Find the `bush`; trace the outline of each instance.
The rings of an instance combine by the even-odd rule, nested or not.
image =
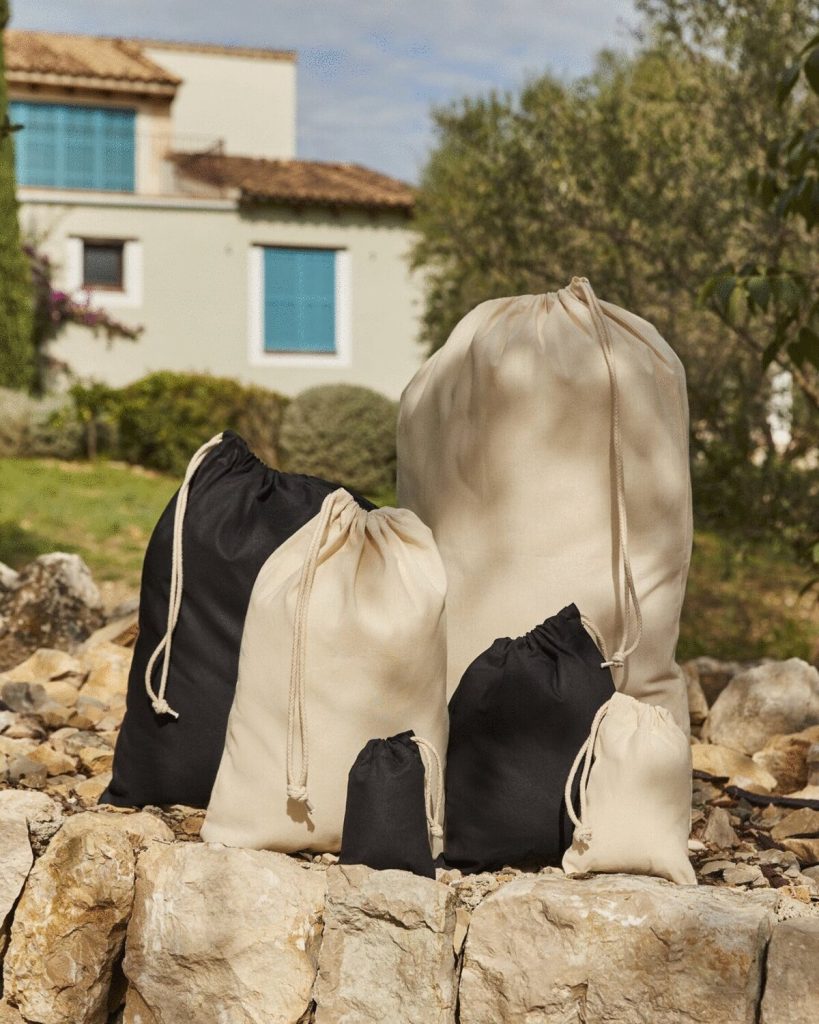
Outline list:
[[[47,457],[67,459],[76,458],[82,451],[82,428],[71,415],[65,416],[70,409],[69,399],[63,396],[33,397],[26,392],[0,388],[0,456],[22,458]]]
[[[283,462],[286,469],[323,477],[372,496],[386,491],[394,485],[396,466],[396,434],[397,404],[376,392],[364,387],[349,385],[324,385],[307,390],[294,399],[287,408],[282,425],[280,441]]]
[[[286,399],[274,392],[255,386],[245,386],[235,380],[196,374],[156,372],[120,390],[103,389],[100,385],[73,388],[76,417],[87,426],[92,421],[95,425],[94,436],[99,439],[100,450],[130,462],[177,475],[183,474],[191,456],[201,444],[223,429],[233,429],[242,436],[261,460],[274,467],[278,465],[278,435]]]

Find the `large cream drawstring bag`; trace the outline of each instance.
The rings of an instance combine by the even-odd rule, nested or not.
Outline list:
[[[447,570],[448,690],[452,694],[467,666],[499,636],[521,636],[546,617],[573,602],[597,625],[610,650],[616,689],[670,709],[683,730],[688,730],[687,692],[674,656],[691,546],[691,501],[688,456],[688,418],[684,370],[676,355],[650,324],[631,313],[597,299],[587,279],[575,278],[570,286],[556,293],[490,300],[463,317],[444,346],[418,371],[402,396],[398,436],[398,503],[413,510],[431,527]]]
[[[689,742],[666,709],[642,703],[618,692],[597,713],[587,741],[579,751],[565,786],[565,805],[575,827],[572,845],[563,856],[562,867],[567,874],[590,872],[646,874],[660,877],[682,884],[696,884],[695,874],[688,858],[691,805],[691,754]],[[581,765],[579,818],[573,806],[572,787]]]
[[[320,512],[272,554],[261,569],[253,590],[242,639],[236,695],[229,718],[226,743],[202,832],[204,840],[232,846],[292,852],[302,850],[337,852],[340,848],[349,771],[367,741],[412,729],[422,749],[445,757],[448,728],[446,701],[445,574],[431,531],[409,510],[386,508],[364,511],[345,490],[336,490],[325,499]],[[437,758],[425,759],[431,832],[438,852],[441,832],[441,773]]]

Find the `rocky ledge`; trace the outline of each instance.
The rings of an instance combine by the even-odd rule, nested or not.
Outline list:
[[[0,676],[0,946],[4,966],[0,1024],[269,1024],[376,1024],[500,1024],[525,1021],[639,1024],[798,1024],[819,1021],[819,672],[799,660],[748,665],[699,659],[686,665],[696,770],[690,848],[700,885],[688,888],[634,875],[567,879],[557,868],[463,876],[439,870],[437,880],[334,864],[334,857],[296,857],[210,846],[198,840],[203,812],[185,807],[147,808],[139,812],[94,806],[109,777],[113,747],[122,716],[135,627],[133,614],[102,625],[101,607],[85,567],[48,555],[44,566],[22,577],[40,582],[21,595],[17,579],[0,573],[0,614],[7,617],[7,651],[25,658]],[[59,575],[59,594],[49,596],[43,580]],[[38,609],[46,608],[48,629],[37,634]]]

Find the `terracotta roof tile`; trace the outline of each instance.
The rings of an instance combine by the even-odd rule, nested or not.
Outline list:
[[[295,204],[313,204],[412,211],[415,195],[414,190],[406,183],[356,164],[322,162],[303,160],[278,160],[206,153],[202,154],[174,154],[173,159],[182,174],[216,187],[238,189],[246,201],[277,201]]]
[[[178,78],[145,56],[138,43],[123,39],[60,34],[17,30],[7,30],[5,34],[5,52],[6,68],[10,81],[37,76],[129,83],[136,86],[163,86],[171,90],[180,83]]]

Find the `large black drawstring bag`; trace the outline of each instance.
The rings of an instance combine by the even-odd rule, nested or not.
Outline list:
[[[435,874],[430,838],[443,833],[440,825],[442,792],[442,782],[438,754],[428,742],[408,731],[389,738],[370,740],[358,755],[349,773],[346,805],[339,861],[343,864],[362,864],[375,869],[397,869],[432,878]],[[426,770],[421,755],[421,747],[428,753]],[[434,785],[437,796],[433,800],[431,793]]]
[[[234,694],[244,620],[253,586],[260,568],[274,550],[320,511],[322,501],[339,485],[308,476],[277,472],[260,461],[237,434],[227,431],[211,440],[192,457],[182,486],[161,515],[147,547],[142,574],[138,635],[128,685],[126,713],[115,750],[112,780],[100,802],[124,806],[180,804],[203,808],[207,805],[223,751],[227,720]],[[365,509],[374,507],[364,499],[356,498]]]
[[[586,740],[596,711],[615,692],[611,673],[573,604],[518,639],[499,638],[468,667],[450,701],[450,728],[446,776],[446,820],[444,854],[446,863],[468,873],[505,867],[558,865],[573,836],[564,801],[564,786],[577,751]]]

